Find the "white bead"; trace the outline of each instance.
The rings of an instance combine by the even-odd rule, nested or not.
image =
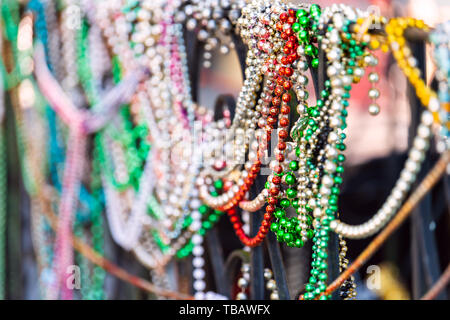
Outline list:
[[[206,285],[206,283],[202,280],[196,280],[195,282],[194,280],[193,286],[196,291],[203,291],[205,289]]]
[[[204,266],[204,262],[205,263],[203,258],[201,257],[197,257],[193,258],[193,263],[192,263],[194,267],[198,268],[202,268]]]
[[[205,300],[205,293],[200,291],[199,291],[195,293],[194,296],[195,300]]]
[[[203,238],[202,236],[198,234],[194,234],[192,237],[192,243],[195,245],[199,245],[203,242]]]
[[[205,276],[205,272],[204,270],[200,268],[196,268],[195,270],[194,268],[193,275],[194,279],[195,279],[199,280],[204,278]]]
[[[204,250],[203,246],[199,245],[195,245],[197,246],[194,246],[193,251],[193,255],[195,256],[199,256],[203,255],[204,251]]]

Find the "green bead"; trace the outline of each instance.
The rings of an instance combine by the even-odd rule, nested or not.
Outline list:
[[[287,230],[291,230],[293,226],[292,222],[289,220],[288,220],[285,225],[285,226]]]
[[[312,284],[308,283],[305,285],[305,291],[310,292],[314,290],[315,288]]]
[[[332,197],[331,196],[328,202],[330,205],[336,205],[337,203],[337,199],[336,199]]]
[[[297,195],[297,190],[290,188],[289,187],[286,191],[287,197],[290,199],[292,199],[296,197]]]
[[[295,160],[291,161],[289,164],[289,168],[294,171],[297,171],[299,168],[299,162]]]
[[[299,32],[299,31],[301,27],[299,23],[294,23],[292,26],[292,30],[295,32]]]
[[[313,47],[313,45],[307,45],[305,48],[305,54],[312,56],[314,52]]]
[[[318,267],[318,269],[324,271],[322,270],[327,270],[328,266],[327,263],[323,262],[321,262]],[[322,280],[320,277],[320,273],[319,275],[319,279]]]
[[[203,204],[203,206],[202,204],[199,208],[199,212],[202,214],[205,214],[208,210],[209,209],[208,206]]]
[[[284,227],[286,225],[287,221],[285,218],[281,218],[279,222],[280,227]]]
[[[307,300],[311,300],[315,297],[314,296],[311,292],[308,292],[304,294],[304,299]]]
[[[298,209],[299,207],[298,199],[294,199],[293,201],[292,199],[292,206],[294,209]]]
[[[280,201],[280,205],[285,208],[289,207],[290,203],[289,199],[284,198]]]
[[[205,221],[202,223],[202,227],[207,230],[211,228],[212,226],[212,225],[209,221]]]
[[[288,174],[285,176],[285,180],[286,184],[291,185],[293,185],[294,184],[296,179],[295,178],[292,174]]]
[[[293,241],[292,240],[292,235],[289,233],[285,233],[283,237],[284,237],[284,241],[287,242]]]
[[[326,273],[320,273],[318,276],[319,280],[324,281],[326,281],[328,277]],[[323,269],[324,270],[327,268]]]
[[[312,230],[310,229],[307,230],[307,235],[308,239],[312,239],[312,238],[314,235]]]
[[[295,246],[299,248],[303,247],[304,243],[301,239],[297,238],[295,241]]]
[[[214,183],[214,186],[215,188],[220,190],[221,188],[222,190],[224,183],[223,185],[223,181],[219,179],[218,181],[217,179]]]
[[[321,11],[320,6],[316,4],[312,4],[310,7],[310,11],[311,13],[315,12],[316,13],[320,13]]]
[[[301,151],[299,147],[296,147],[295,152],[297,157],[300,157],[301,153]]]
[[[300,19],[302,17],[307,15],[308,14],[306,10],[302,9],[299,9],[296,13],[297,18]]]
[[[343,173],[344,171],[344,170],[343,166],[337,166],[336,171],[338,173]]]
[[[278,229],[277,234],[278,237],[283,238],[284,236],[284,231],[282,229]]]
[[[308,17],[307,16],[303,16],[298,19],[299,22],[302,27],[307,27],[309,25],[310,21]]]
[[[279,219],[285,217],[285,211],[283,209],[279,208],[275,210],[274,215],[275,217]]]
[[[271,231],[273,232],[277,232],[279,225],[277,223],[273,222],[270,227]]]
[[[308,39],[308,32],[305,30],[301,30],[299,33],[299,38],[304,41],[307,41]]]

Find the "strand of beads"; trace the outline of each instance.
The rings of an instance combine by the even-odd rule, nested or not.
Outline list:
[[[344,282],[340,288],[340,297],[345,300],[350,300],[356,298],[357,293],[356,292],[356,286],[354,277],[353,275]],[[348,267],[349,260],[346,257],[347,247],[345,239],[339,235],[339,243],[340,247],[339,260],[339,272],[341,273],[345,271]]]
[[[308,238],[312,238],[312,231],[310,227],[312,220],[307,213],[305,206],[305,200],[306,194],[303,189],[306,181],[302,173],[296,180],[295,172],[299,170],[299,162],[294,160],[289,163],[289,171],[286,171],[283,180],[288,187],[285,193],[287,197],[282,199],[279,206],[274,213],[276,220],[271,226],[271,230],[276,233],[278,241],[283,242],[292,247],[302,247]],[[298,33],[298,46],[295,51],[300,60],[296,62],[293,77],[296,80],[295,85],[295,93],[299,104],[297,105],[298,112],[302,114],[291,130],[291,136],[296,142],[300,138],[299,135],[304,135],[301,130],[304,123],[304,119],[303,114],[307,106],[308,93],[305,89],[309,79],[305,76],[308,66],[305,55],[317,57],[317,50],[311,42],[314,37],[313,31],[317,29],[316,23],[321,11],[317,5],[312,5],[308,11],[301,9],[295,12],[295,18],[290,18],[293,23],[290,27],[292,33]],[[291,204],[297,212],[297,218],[286,218],[286,211]],[[317,62],[312,64],[317,67]],[[315,57],[312,61],[317,61]]]
[[[288,104],[291,100],[291,96],[288,90],[292,89],[292,82],[291,78],[294,72],[292,66],[299,58],[296,52],[297,48],[296,40],[291,27],[296,18],[294,10],[288,10],[282,6],[274,8],[279,20],[275,27],[281,38],[285,41],[280,48],[284,51],[284,56],[280,55],[269,62],[275,67],[273,69],[275,82],[272,94],[271,105],[269,109],[269,115],[265,124],[268,140],[277,122],[278,122],[278,142],[274,152],[276,159],[271,161],[269,166],[273,173],[268,179],[267,185],[269,189],[267,203],[263,221],[256,236],[251,239],[242,231],[240,221],[235,210],[228,211],[229,215],[236,221],[233,225],[238,236],[244,244],[252,247],[260,244],[265,237],[271,224],[281,190],[280,185],[282,181],[283,173],[283,168],[287,147],[286,140],[288,137],[287,127],[289,126],[289,118],[290,108]],[[292,240],[289,235],[289,242]],[[294,189],[291,193],[295,193]]]
[[[439,81],[438,92],[438,96],[441,104],[440,117],[444,121],[439,129],[439,138],[441,141],[437,143],[437,150],[442,153],[449,148],[450,124],[450,86],[449,82],[450,76],[450,67],[449,63],[450,59],[450,21],[437,25],[434,31],[430,35],[430,40],[435,46],[433,53],[434,60],[437,66],[436,77]]]
[[[431,127],[433,123],[433,114],[429,111],[425,110],[422,114],[415,138],[414,138],[412,147],[408,154],[408,157],[402,170],[400,176],[383,205],[371,219],[364,223],[359,225],[349,225],[337,220],[331,222],[330,227],[337,233],[347,238],[359,239],[371,236],[383,228],[400,207],[415,180],[418,173],[425,158],[425,153],[429,147],[429,142],[431,138]],[[386,26],[386,30],[391,36],[389,41],[394,52],[402,52],[400,53],[395,53],[396,59],[401,59],[405,53],[407,62],[399,60],[399,66],[404,69],[416,86],[421,88],[417,93],[422,102],[429,101],[429,110],[435,110],[434,116],[436,116],[438,109],[432,107],[436,102],[439,109],[439,104],[433,92],[426,87],[422,88],[423,80],[416,78],[420,75],[420,71],[416,68],[410,67],[416,64],[415,59],[411,55],[410,51],[406,50],[396,51],[398,45],[404,46],[406,41],[402,38],[397,38],[404,30],[405,25],[423,27],[423,22],[413,20],[408,23],[403,21],[401,26],[395,34],[395,23],[390,26]],[[364,59],[370,65],[375,65],[376,61],[371,55],[367,55]],[[410,75],[411,71],[416,75]],[[400,42],[394,42],[395,39]]]
[[[197,39],[205,43],[204,47],[205,51],[203,54],[203,66],[207,68],[211,68],[212,51],[219,47],[221,54],[227,54],[230,50],[234,49],[234,44],[231,38],[232,31],[232,25],[239,17],[241,9],[244,3],[243,1],[226,1],[208,0],[206,1],[183,1],[178,8],[175,18],[176,23],[185,24],[187,29],[196,32]]]
[[[263,276],[266,281],[266,290],[267,288],[270,292],[270,300],[279,300],[279,296],[277,288],[276,282],[273,278],[273,272],[268,268],[266,268],[265,267]]]
[[[319,29],[326,31],[324,37],[321,37],[321,45],[327,56],[327,74],[330,79],[325,82],[325,91],[320,94],[327,100],[318,100],[319,113],[317,116],[319,121],[314,128],[315,122],[308,123],[309,131],[304,131],[308,143],[313,146],[307,163],[315,172],[313,181],[319,188],[308,203],[314,215],[313,227],[314,226],[313,248],[311,276],[306,287],[305,299],[313,299],[326,290],[327,270],[327,252],[330,228],[329,223],[335,219],[339,189],[342,179],[343,168],[342,163],[345,158],[341,153],[346,148],[344,144],[347,112],[344,108],[348,106],[349,93],[352,81],[359,81],[359,78],[354,78],[353,74],[363,60],[364,46],[353,39],[348,29],[350,22],[355,20],[361,13],[343,5],[334,5],[323,10],[319,23]],[[321,295],[321,299],[327,299],[327,296]],[[362,72],[358,70],[358,74]]]
[[[385,28],[387,35],[387,42],[389,45],[393,55],[397,62],[400,68],[414,87],[417,95],[421,102],[428,110],[432,112],[435,122],[439,124],[445,123],[448,119],[441,119],[439,112],[439,101],[435,92],[426,85],[425,81],[421,77],[421,72],[413,61],[415,61],[410,49],[408,48],[404,33],[407,28],[416,28],[429,33],[430,28],[421,20],[410,18],[394,18],[389,20]]]

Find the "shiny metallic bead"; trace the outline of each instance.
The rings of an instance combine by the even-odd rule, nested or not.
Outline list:
[[[371,105],[370,103],[368,110],[370,114],[374,116],[379,114],[380,110],[380,108],[377,103],[372,103]]]
[[[248,299],[247,295],[243,292],[239,292],[236,296],[236,299],[239,300],[246,300]]]
[[[370,89],[368,94],[371,99],[375,99],[379,98],[380,94],[378,89],[374,88],[373,88],[371,89]]]
[[[370,73],[368,78],[371,83],[375,83],[379,81],[379,77],[378,73],[374,72],[372,72]]]

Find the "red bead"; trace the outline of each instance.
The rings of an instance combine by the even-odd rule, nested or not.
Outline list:
[[[288,137],[288,133],[287,131],[283,129],[284,130],[280,130],[278,134],[279,138],[284,139],[286,139]]]
[[[279,150],[285,150],[286,148],[286,143],[284,142],[279,142],[277,147],[278,147]]]
[[[272,187],[269,192],[270,192],[271,195],[276,196],[277,196],[279,192],[279,188],[275,187]]]
[[[281,62],[283,65],[287,65],[292,63],[293,62],[289,60],[288,57],[284,56],[281,58]]]
[[[280,112],[285,115],[289,114],[290,112],[290,107],[287,105],[282,105],[280,109]]]
[[[281,183],[281,178],[278,176],[274,176],[272,179],[272,181],[273,183],[278,185],[279,184]]]
[[[289,57],[293,61],[297,60],[299,58],[297,54],[298,53],[293,52],[295,53],[290,54]]]
[[[263,220],[270,221],[272,218],[272,214],[266,212],[263,217],[265,219]]]
[[[291,95],[288,93],[284,93],[282,96],[282,100],[287,103],[288,102],[291,100]]]
[[[262,226],[265,227],[271,226],[270,225],[271,223],[269,221],[265,220],[262,221]]]
[[[235,223],[239,221],[239,217],[238,217],[235,215],[234,215],[230,217],[230,221],[233,223]]]
[[[269,114],[273,116],[277,116],[279,112],[279,109],[276,107],[271,107],[269,110]]]
[[[277,198],[273,197],[269,197],[268,199],[268,203],[272,205],[276,205],[278,202]]]
[[[286,22],[288,18],[288,14],[284,12],[280,14],[280,19],[282,22]]]
[[[284,80],[283,87],[286,91],[287,90],[291,89],[292,85],[292,83],[290,81],[286,80],[285,82]]]
[[[283,47],[283,52],[286,54],[291,54],[292,50],[292,49],[286,46]]]
[[[283,87],[281,86],[277,86],[274,91],[275,95],[277,96],[281,96],[283,93]]]
[[[283,32],[283,23],[280,21],[279,20],[276,24],[276,29],[281,32],[282,30]]]
[[[238,222],[237,222],[233,224],[233,228],[236,230],[240,229],[242,226],[242,224]]]
[[[285,46],[289,48],[289,49],[293,49],[294,45],[294,42],[290,40],[288,41],[287,41]]]
[[[268,206],[267,204],[266,211],[266,212],[270,214],[274,212],[275,211],[275,207],[274,206],[269,204]]]
[[[279,165],[275,167],[274,170],[275,173],[279,174],[283,172],[283,168]]]
[[[284,74],[289,77],[292,76],[293,72],[293,69],[289,67],[286,67],[284,70]]]
[[[275,97],[273,97],[272,100],[272,105],[275,106],[280,106],[281,102],[281,99],[277,96]]]
[[[283,162],[285,159],[284,155],[282,154],[278,154],[276,157],[276,158],[279,162]]]
[[[283,118],[281,118],[280,121],[280,125],[283,127],[287,127],[289,124],[289,119],[285,117]]]
[[[293,9],[289,9],[288,12],[289,16],[294,17],[296,16],[296,11]]]
[[[282,32],[280,36],[283,40],[288,40],[289,39],[289,35],[285,32]],[[281,31],[283,30],[278,30]]]
[[[282,85],[284,84],[285,80],[282,78],[284,77],[278,76],[276,80],[277,84],[281,86]]]

